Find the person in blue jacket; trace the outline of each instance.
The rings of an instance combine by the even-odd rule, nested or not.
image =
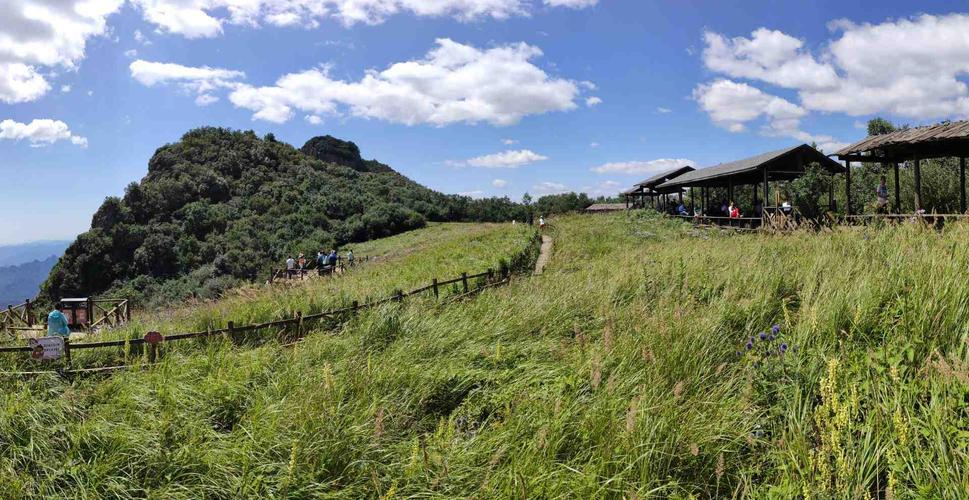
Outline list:
[[[70,331],[67,318],[63,313],[63,306],[61,303],[57,303],[53,311],[50,312],[48,316],[48,327],[47,336],[53,336],[70,337]]]

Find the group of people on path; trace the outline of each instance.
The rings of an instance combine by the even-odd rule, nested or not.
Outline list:
[[[329,252],[319,251],[315,260],[316,268],[321,275],[333,272],[337,267],[340,258],[336,249],[331,249]],[[300,253],[297,258],[290,257],[285,260],[287,277],[292,277],[298,275],[303,276],[309,269],[308,262],[303,253]],[[348,249],[345,255],[346,266],[355,266],[355,258],[352,249]]]

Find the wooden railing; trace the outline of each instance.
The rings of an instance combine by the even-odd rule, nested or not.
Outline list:
[[[344,257],[337,257],[337,265],[331,268],[321,270],[315,261],[311,262],[312,267],[298,268],[294,269],[278,268],[270,268],[268,283],[271,284],[278,280],[291,279],[297,279],[301,280],[315,272],[321,275],[333,274],[338,268],[342,273],[349,269],[361,265],[361,263],[368,262],[376,257],[364,256],[360,257],[356,257],[353,263],[346,263]]]
[[[0,311],[0,330],[12,334],[18,330],[27,329],[32,329],[37,323],[37,319],[34,312],[34,306],[30,300],[26,299],[24,303],[17,305],[8,305],[7,309]]]
[[[106,348],[122,348],[126,360],[131,353],[147,349],[148,360],[153,362],[162,355],[162,346],[178,341],[219,336],[225,336],[238,341],[241,335],[250,332],[278,328],[295,328],[297,338],[305,335],[307,323],[328,318],[337,318],[392,302],[400,302],[409,297],[432,292],[435,298],[439,298],[447,291],[447,287],[452,286],[453,292],[446,299],[456,300],[494,286],[506,283],[510,280],[511,273],[508,269],[500,273],[490,269],[484,272],[476,274],[462,273],[459,277],[443,280],[433,279],[428,285],[406,292],[398,289],[391,295],[382,299],[361,303],[354,301],[346,307],[305,315],[298,310],[293,317],[249,325],[237,325],[232,321],[227,322],[226,327],[195,332],[177,333],[162,336],[156,332],[148,332],[145,337],[110,341],[80,343],[72,344],[65,338],[64,357],[65,366],[55,371],[8,372],[5,374],[26,375],[48,373],[68,374],[129,368],[127,365],[71,370],[71,351]],[[18,353],[31,354],[32,348],[28,346],[0,346],[0,353]]]
[[[128,299],[92,299],[93,307],[93,319],[88,328],[93,330],[98,327],[111,327],[118,326],[129,321],[131,316],[130,303]]]

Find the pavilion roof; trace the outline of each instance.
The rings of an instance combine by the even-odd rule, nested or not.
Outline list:
[[[879,157],[889,157],[897,159],[912,155],[921,153],[923,157],[958,156],[969,152],[969,121],[956,121],[930,126],[911,128],[883,134],[870,136],[856,143],[843,148],[834,154],[840,157],[867,154]]]
[[[783,165],[788,165],[792,162],[797,163],[796,167],[801,168],[804,163],[817,162],[830,171],[837,172],[844,172],[844,167],[807,144],[804,144],[769,152],[747,158],[700,169],[685,174],[657,186],[661,189],[706,184],[711,184],[721,181],[725,182],[731,178],[751,178],[752,174],[757,172],[764,168],[774,170]],[[785,167],[784,173],[789,175],[794,173],[789,167]]]

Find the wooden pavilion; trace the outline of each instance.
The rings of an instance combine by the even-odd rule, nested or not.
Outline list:
[[[682,190],[673,188],[659,189],[658,186],[670,180],[678,177],[695,170],[693,166],[684,166],[660,173],[638,183],[631,189],[622,193],[626,197],[627,207],[631,205],[645,208],[647,197],[650,201],[650,206],[657,208],[668,206],[669,202],[669,195],[678,193],[682,202]]]
[[[916,212],[924,208],[922,205],[921,160],[938,158],[959,157],[960,203],[960,212],[966,213],[966,158],[969,154],[969,121],[958,121],[931,126],[902,130],[880,135],[870,136],[863,140],[839,150],[834,154],[847,165],[846,176],[850,185],[850,166],[852,162],[878,163],[883,166],[892,165],[894,172],[895,185],[894,202],[896,213],[901,211],[901,204],[899,188],[899,164],[905,162],[912,162],[915,186],[914,201]],[[847,196],[846,212],[851,217],[852,206],[849,189]]]
[[[725,188],[729,199],[734,199],[735,189],[744,186],[749,186],[752,190],[753,204],[758,205],[758,192],[762,190],[761,214],[756,217],[750,217],[738,222],[753,226],[759,225],[762,216],[771,211],[780,211],[782,207],[768,207],[769,187],[771,182],[792,180],[804,175],[809,164],[816,163],[831,173],[841,173],[846,171],[845,167],[807,144],[802,145],[765,153],[748,158],[692,171],[679,176],[656,186],[659,190],[674,189],[690,189],[691,197],[691,212],[696,213],[696,200],[701,200],[704,214],[703,218],[713,222],[727,222],[729,218],[710,216],[710,188]],[[695,196],[696,188],[700,189],[700,197]],[[833,193],[829,193],[830,201],[833,205]]]

